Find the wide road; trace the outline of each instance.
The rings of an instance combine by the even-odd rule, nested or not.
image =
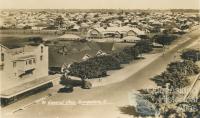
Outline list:
[[[44,101],[30,106],[23,110],[18,111],[12,114],[3,114],[8,116],[5,117],[7,118],[11,117],[16,118],[122,118],[133,117],[132,113],[130,112],[134,110],[129,108],[129,99],[128,95],[132,90],[136,90],[149,87],[154,86],[154,82],[150,80],[150,78],[164,71],[167,66],[170,62],[174,61],[174,57],[177,53],[177,51],[183,49],[193,42],[199,38],[200,34],[199,35],[200,30],[196,30],[186,35],[182,39],[176,42],[172,45],[176,46],[176,47],[167,52],[162,56],[157,59],[150,64],[133,75],[129,78],[123,81],[118,83],[112,84],[106,86],[93,88],[89,90],[84,90],[80,88],[76,88],[73,93],[62,93],[56,94],[50,97]],[[20,103],[20,101],[17,103],[2,109],[4,111],[7,109],[18,106]],[[179,45],[176,44],[180,43],[183,39],[189,37],[191,39],[184,43]],[[86,102],[88,101],[92,102],[95,104],[90,103],[89,105],[83,105],[82,102]],[[51,91],[56,91],[57,89],[55,86]],[[35,96],[30,96],[33,97]]]

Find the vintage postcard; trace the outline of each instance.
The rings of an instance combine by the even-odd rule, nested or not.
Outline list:
[[[0,0],[0,106],[0,118],[200,118],[200,0]]]

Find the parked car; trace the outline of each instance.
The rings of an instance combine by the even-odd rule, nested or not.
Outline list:
[[[62,88],[59,89],[58,93],[69,93],[73,92],[73,86],[71,85],[67,85],[69,86],[66,86]]]

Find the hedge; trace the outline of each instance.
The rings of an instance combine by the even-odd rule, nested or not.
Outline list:
[[[170,86],[173,88],[182,88],[188,85],[189,85],[189,79],[188,81],[187,76],[198,74],[200,71],[200,69],[194,62],[190,61],[184,61],[182,62],[173,62],[169,64],[167,70],[163,72],[163,73],[152,78],[152,80],[156,82],[158,86],[160,86],[165,87],[166,83],[170,83]]]
[[[199,61],[200,59],[200,51],[198,50],[192,49],[190,49],[185,51],[181,54],[181,58],[186,60]]]
[[[137,42],[135,46],[127,47],[118,52],[115,52],[108,55],[96,56],[85,61],[77,63],[73,63],[69,69],[70,73],[69,74],[73,76],[76,76],[82,78],[89,78],[89,79],[93,78],[97,78],[106,76],[106,72],[110,70],[120,69],[120,64],[123,64],[128,63],[133,60],[138,58],[139,54],[148,52],[152,50],[152,46],[150,41],[146,40],[142,40],[138,42]]]

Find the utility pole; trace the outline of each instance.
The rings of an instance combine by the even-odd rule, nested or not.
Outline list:
[[[183,99],[185,101],[189,95],[196,83],[200,78],[200,74],[198,75],[197,76],[197,77],[192,84],[189,90],[185,95]]]
[[[196,57],[197,58],[196,61],[200,60],[199,59],[199,56],[198,58],[200,51],[199,53],[199,48],[197,48]]]

